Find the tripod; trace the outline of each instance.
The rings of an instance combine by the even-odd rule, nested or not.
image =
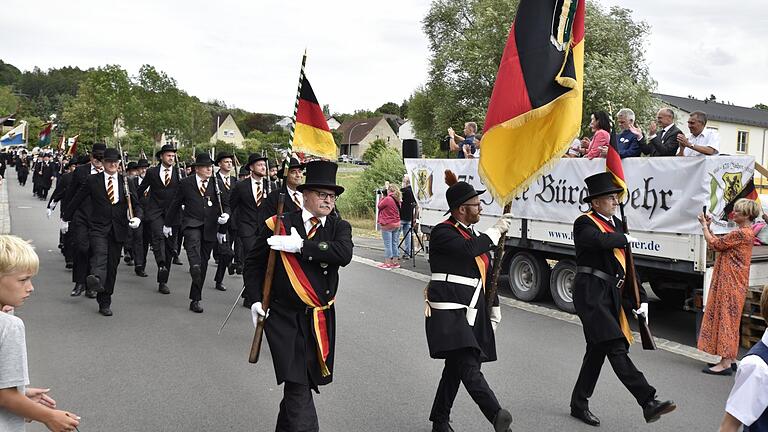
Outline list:
[[[398,249],[410,257],[412,261],[412,267],[416,267],[415,259],[415,255],[424,250],[425,250],[424,246],[420,237],[418,234],[418,228],[416,225],[417,217],[417,208],[414,204],[411,214],[411,224],[408,230],[404,234],[403,238],[398,245]],[[409,250],[405,250],[403,247],[403,243],[409,238],[410,235]],[[414,241],[418,243],[419,246],[418,250],[414,251]]]

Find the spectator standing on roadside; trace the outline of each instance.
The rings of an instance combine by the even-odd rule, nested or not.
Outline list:
[[[649,136],[647,144],[641,146],[643,153],[647,154],[653,157],[660,156],[674,156],[677,154],[679,147],[677,140],[677,135],[683,132],[675,125],[675,115],[672,109],[666,107],[661,109],[657,112],[656,121],[652,121],[649,126]]]
[[[714,130],[710,129],[706,129],[707,117],[706,113],[699,111],[695,111],[690,114],[688,121],[688,127],[691,133],[687,137],[680,133],[676,136],[679,147],[678,156],[702,156],[715,155],[719,153],[719,134]]]
[[[745,425],[744,431],[753,432],[768,431],[768,378],[768,329],[753,347],[742,360],[737,371],[734,384],[726,403],[725,414],[720,427],[720,432],[737,432],[740,426]],[[768,284],[763,289],[760,303],[762,318],[768,323]]]
[[[414,210],[417,204],[410,184],[410,177],[406,174],[404,174],[402,182],[402,187],[400,190],[402,198],[400,209],[400,230],[403,234],[404,238],[403,243],[405,253],[403,254],[403,258],[407,259],[412,257],[411,241],[412,233],[411,229],[413,222]]]
[[[593,132],[593,136],[591,140],[587,138],[582,138],[582,143],[586,145],[588,142],[588,149],[586,155],[589,160],[599,157],[605,159],[610,142],[611,126],[610,118],[605,111],[596,111],[591,114],[590,128]]]
[[[465,158],[469,155],[473,155],[475,153],[476,149],[475,143],[476,139],[475,135],[477,131],[477,124],[474,122],[466,122],[464,126],[464,130],[465,138],[455,134],[453,128],[448,128],[448,133],[450,140],[450,150],[456,152],[457,158]]]
[[[629,157],[638,157],[641,153],[641,148],[645,143],[645,138],[643,133],[635,124],[635,114],[630,108],[622,108],[617,115],[617,123],[621,131],[617,137],[617,151],[622,159]]]
[[[382,237],[384,243],[385,259],[383,263],[378,265],[379,268],[388,269],[400,267],[399,260],[398,246],[400,223],[400,203],[401,199],[400,190],[394,185],[387,183],[386,188],[387,195],[378,203],[378,217],[377,222],[380,226]]]

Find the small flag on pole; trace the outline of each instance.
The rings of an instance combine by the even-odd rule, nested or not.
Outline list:
[[[613,145],[608,145],[608,151],[606,157],[606,171],[613,175],[613,182],[617,187],[621,187],[623,191],[618,193],[619,202],[623,202],[627,192],[627,185],[624,177],[623,168],[620,156]]]
[[[72,156],[76,155],[77,151],[77,144],[79,136],[79,134],[68,139],[68,148],[67,155]]]
[[[5,146],[18,145],[22,145],[26,143],[26,122],[22,121],[18,126],[9,131],[0,138],[0,145]]]
[[[51,141],[51,132],[53,128],[53,122],[48,122],[43,125],[42,129],[39,134],[38,139],[38,145],[42,147],[49,145]]]

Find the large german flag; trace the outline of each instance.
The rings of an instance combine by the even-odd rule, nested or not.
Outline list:
[[[579,132],[582,110],[584,39],[584,0],[521,0],[502,58],[485,120],[484,134],[481,144],[479,170],[485,184],[497,200],[507,203],[526,188],[535,177],[562,155]]]
[[[296,115],[295,127],[292,146],[294,152],[303,152],[329,159],[335,160],[337,153],[337,148],[324,115],[311,86],[306,76],[302,76]]]

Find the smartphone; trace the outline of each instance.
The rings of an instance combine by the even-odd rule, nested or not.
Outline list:
[[[703,211],[702,211],[705,216],[707,215],[707,207],[705,204],[703,207]]]

